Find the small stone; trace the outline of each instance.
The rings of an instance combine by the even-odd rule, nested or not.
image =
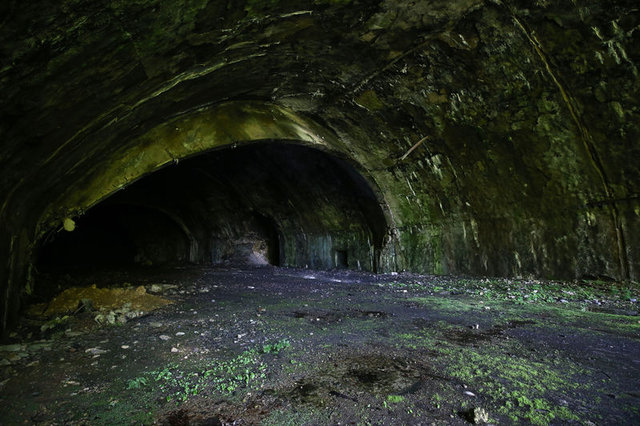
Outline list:
[[[183,332],[176,332],[176,336],[183,336],[186,334]]]
[[[8,355],[8,359],[12,362],[18,361],[29,356],[29,354],[25,352],[13,352]]]
[[[98,347],[93,347],[95,348],[89,348],[85,350],[85,353],[89,353],[94,355],[98,355],[103,354],[109,352],[106,350],[102,349]]]
[[[106,320],[108,324],[113,325],[116,323],[116,317],[115,312],[111,311],[106,315]]]
[[[479,424],[488,423],[489,421],[489,415],[487,411],[482,408],[474,408],[473,411],[473,423],[475,424]]]
[[[473,397],[477,396],[472,392],[470,391],[464,391],[463,393],[466,395]]]
[[[149,325],[154,328],[158,328],[163,326],[164,325],[160,322],[151,322]]]
[[[19,351],[23,349],[23,345],[19,344],[9,344],[11,345],[6,345],[0,346],[0,352],[14,352]]]
[[[172,347],[171,350],[172,353],[177,353],[178,351],[179,350],[175,347]]]
[[[560,299],[560,302],[563,303],[568,303],[568,300],[564,299]]]
[[[160,335],[159,338],[164,341],[166,341],[170,339],[170,336],[164,335]]]
[[[128,349],[131,347],[128,345],[122,345],[121,348],[124,349]]]
[[[463,417],[468,421],[473,424],[484,424],[489,422],[489,415],[487,411],[482,408],[476,407],[463,412]]]
[[[177,285],[169,284],[152,284],[149,288],[149,292],[154,293],[164,293],[168,291],[177,289],[178,287]],[[145,288],[141,286],[143,289]]]
[[[52,343],[46,341],[42,341],[40,342],[31,344],[28,346],[28,350],[31,351],[38,351],[43,350],[47,351],[51,350]]]

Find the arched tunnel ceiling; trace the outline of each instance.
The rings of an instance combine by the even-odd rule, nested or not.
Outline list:
[[[2,272],[8,290],[2,294],[4,307],[28,288],[30,259],[39,238],[66,217],[78,214],[89,205],[176,157],[172,149],[182,145],[178,157],[194,155],[206,146],[188,142],[207,139],[206,147],[257,139],[297,139],[329,147],[355,163],[380,192],[390,212],[392,230],[381,259],[385,268],[435,272],[562,277],[593,275],[638,279],[640,249],[639,162],[639,104],[640,12],[635,1],[572,1],[392,0],[238,1],[177,0],[26,2],[11,0],[0,5],[0,109],[2,221],[0,255],[8,261]],[[187,133],[178,145],[173,137],[148,138],[159,129],[200,115],[221,123],[220,110],[227,105],[251,105],[276,117],[272,127],[260,120],[233,127],[235,116],[208,138]]]
[[[190,262],[250,265],[259,260],[280,265],[329,269],[342,266],[356,269],[377,270],[377,253],[382,248],[387,232],[387,220],[379,200],[367,181],[349,163],[325,152],[297,144],[267,141],[240,147],[228,147],[203,154],[169,166],[115,193],[79,217],[73,232],[51,233],[39,250],[37,269],[52,268],[92,268],[106,264],[117,266]],[[337,252],[346,257],[343,266],[336,261]],[[267,246],[275,251],[266,256]],[[265,259],[255,259],[256,254]]]

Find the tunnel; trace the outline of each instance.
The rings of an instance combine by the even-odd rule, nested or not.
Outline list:
[[[466,424],[471,423],[546,424],[603,421],[615,424],[640,424],[637,397],[638,310],[640,270],[640,26],[638,0],[315,0],[303,2],[291,0],[0,0],[0,418],[11,424],[319,424]]]
[[[235,148],[224,148],[197,155],[144,177],[102,201],[77,218],[72,232],[62,229],[43,238],[36,263],[36,271],[62,273],[80,269],[142,267],[195,264],[243,267],[263,265],[286,266],[320,269],[347,268],[376,272],[387,225],[379,201],[365,178],[347,161],[327,152],[297,144],[268,141]]]

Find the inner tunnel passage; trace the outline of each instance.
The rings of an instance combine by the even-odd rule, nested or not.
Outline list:
[[[150,265],[172,265],[185,263],[246,266],[266,264],[324,269],[345,268],[375,271],[386,230],[385,218],[376,195],[368,183],[350,163],[320,150],[288,143],[268,142],[208,152],[165,168],[138,181],[95,206],[77,220],[76,229],[71,232],[60,231],[41,247],[37,266],[39,270],[74,267]]]

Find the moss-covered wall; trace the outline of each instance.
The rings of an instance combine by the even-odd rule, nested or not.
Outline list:
[[[382,268],[425,272],[556,277],[604,276],[637,280],[640,273],[640,167],[635,159],[640,158],[640,14],[635,1],[418,0],[340,1],[242,1],[77,0],[64,2],[39,1],[3,3],[0,21],[0,100],[1,224],[0,240],[3,322],[28,285],[30,256],[43,234],[134,180],[165,165],[214,147],[264,139],[296,140],[327,149],[353,162],[378,194],[391,227],[380,252]]]

